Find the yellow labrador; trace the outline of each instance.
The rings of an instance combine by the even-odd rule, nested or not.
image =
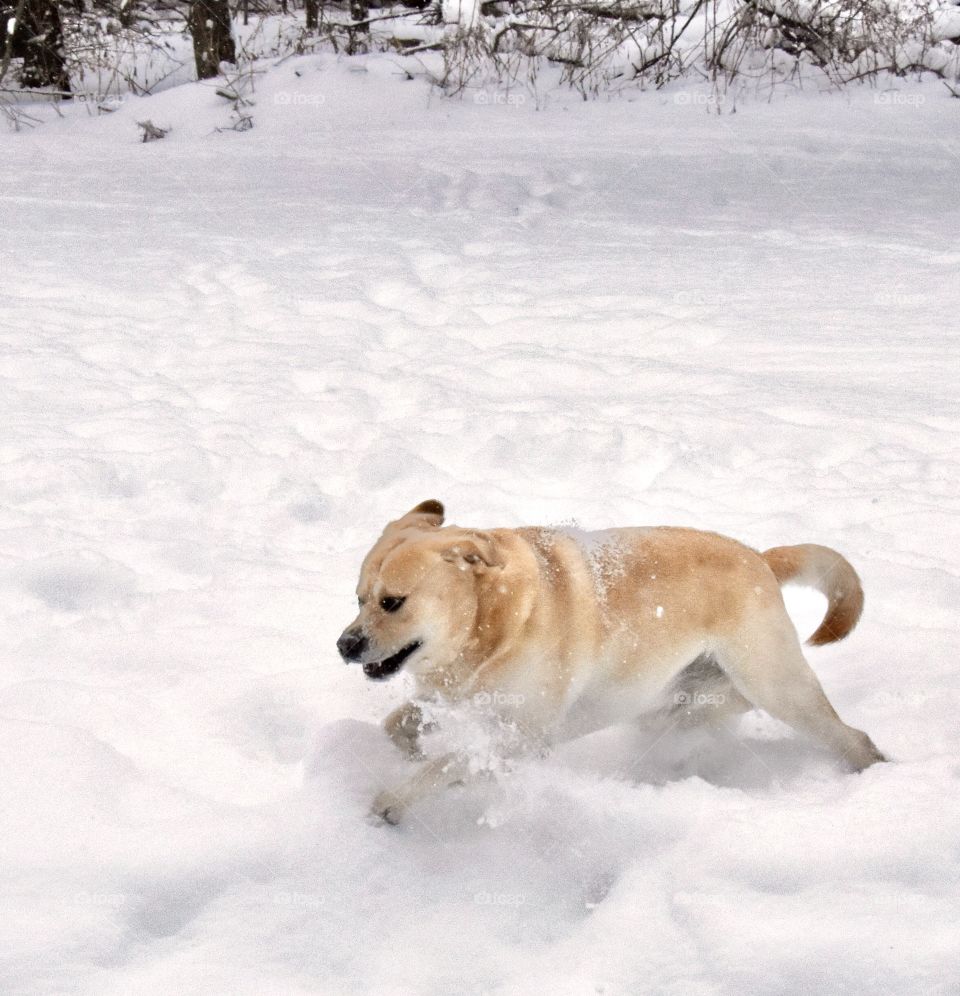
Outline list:
[[[634,721],[670,723],[715,719],[759,707],[825,746],[857,771],[885,759],[868,736],[840,720],[806,661],[779,589],[787,580],[817,588],[829,599],[825,618],[808,642],[814,646],[842,639],[856,626],[864,599],[857,573],[839,553],[818,545],[779,547],[760,553],[721,535],[682,528],[627,528],[591,533],[565,528],[473,529],[445,526],[442,503],[429,499],[389,525],[363,562],[357,592],[361,611],[337,642],[344,660],[359,662],[368,678],[384,679],[403,669],[414,678],[415,695],[385,720],[386,732],[411,758],[419,759],[424,720],[418,701],[479,702],[524,731],[539,746],[547,746],[619,723]],[[402,785],[377,797],[374,814],[395,823],[409,806],[429,790],[463,779],[470,759],[455,752],[432,761]]]

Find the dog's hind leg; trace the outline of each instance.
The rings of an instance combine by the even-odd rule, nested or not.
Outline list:
[[[804,657],[793,627],[785,613],[782,618],[765,620],[766,626],[757,625],[727,640],[717,648],[717,661],[735,687],[749,702],[826,747],[857,771],[886,759],[867,734],[844,723],[839,717],[826,696],[819,681]]]

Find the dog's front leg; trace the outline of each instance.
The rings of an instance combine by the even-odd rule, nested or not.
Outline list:
[[[394,825],[400,822],[406,812],[415,802],[439,789],[448,787],[464,780],[469,773],[469,758],[464,752],[451,752],[428,762],[413,775],[395,789],[382,791],[375,799],[371,809],[371,816]]]
[[[383,722],[383,727],[391,740],[410,760],[423,760],[423,755],[419,739],[421,734],[429,732],[437,725],[431,722],[425,722],[421,707],[412,701],[407,701],[389,714]]]

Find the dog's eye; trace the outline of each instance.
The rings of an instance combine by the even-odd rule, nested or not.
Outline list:
[[[405,601],[405,597],[385,596],[380,601],[380,606],[385,612],[392,613],[398,611]]]

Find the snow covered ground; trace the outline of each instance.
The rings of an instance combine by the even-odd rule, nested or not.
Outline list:
[[[486,92],[447,102],[379,56],[357,65],[314,56],[286,62],[258,80],[253,131],[218,133],[229,113],[211,86],[182,86],[95,119],[80,105],[29,133],[0,135],[0,419],[0,991],[5,993],[498,994],[960,993],[960,671],[958,633],[960,146],[956,105],[939,86],[743,102],[734,114],[710,115],[709,95],[682,89],[607,102]],[[339,661],[333,643],[353,614],[358,563],[385,521],[429,496],[443,499],[454,522],[473,525],[682,523],[722,531],[758,547],[811,540],[840,548],[863,575],[868,611],[851,639],[809,655],[838,711],[896,760],[853,777],[762,715],[746,718],[742,738],[639,748],[633,734],[611,730],[524,766],[498,785],[448,792],[398,829],[365,822],[369,798],[403,770],[376,723],[403,695],[403,679],[376,686]],[[801,629],[811,631],[821,607],[813,596],[792,600]],[[139,145],[136,120],[173,127],[164,141]]]

